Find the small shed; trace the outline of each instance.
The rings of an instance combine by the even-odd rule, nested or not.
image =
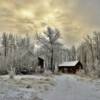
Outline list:
[[[38,58],[38,66],[40,66],[41,72],[44,72],[44,58],[40,56]]]
[[[65,62],[59,65],[58,66],[58,70],[59,72],[68,73],[74,74],[78,71],[83,68],[82,63],[79,61],[67,61],[69,62]]]

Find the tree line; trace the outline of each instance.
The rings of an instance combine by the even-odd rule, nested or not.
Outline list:
[[[83,69],[84,67],[85,74],[90,75],[96,76],[100,77],[100,32],[94,32],[92,33],[87,35],[87,36],[78,48],[77,51],[78,60],[79,58],[80,60],[83,64]]]
[[[0,42],[0,74],[5,74],[9,73],[9,71],[13,70],[17,73],[20,74],[21,70],[26,69],[30,71],[32,73],[36,72],[36,70],[38,66],[38,58],[39,56],[43,56],[45,60],[45,69],[50,70],[53,72],[54,72],[56,66],[61,63],[65,61],[66,61],[68,53],[67,52],[68,50],[64,48],[62,43],[59,41],[60,37],[60,33],[58,29],[54,29],[50,27],[48,27],[47,30],[41,33],[37,33],[35,37],[37,38],[35,39],[31,38],[27,33],[26,35],[21,37],[21,36],[13,34],[3,33],[2,32],[2,36],[0,38],[1,41]]]
[[[83,40],[77,49],[74,45],[70,48],[69,49],[64,47],[64,44],[59,41],[60,39],[60,33],[58,29],[54,29],[50,27],[48,27],[47,30],[41,33],[37,33],[35,37],[36,39],[31,38],[27,33],[24,37],[22,37],[18,35],[5,33],[4,32],[0,38],[0,74],[7,74],[10,70],[14,70],[15,72],[19,74],[21,70],[26,69],[28,69],[32,73],[36,72],[36,71],[38,67],[38,58],[39,56],[43,56],[45,60],[45,68],[46,70],[50,70],[53,72],[54,72],[57,66],[62,63],[66,61],[70,61],[79,60],[83,65],[83,69],[85,74],[88,75],[100,76],[100,37],[100,33],[98,32],[93,32],[92,34],[88,34]]]

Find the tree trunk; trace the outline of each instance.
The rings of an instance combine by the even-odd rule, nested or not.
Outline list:
[[[5,38],[4,50],[4,55],[6,58],[7,54],[7,40]]]
[[[94,57],[93,48],[91,44],[91,48],[92,60],[93,65],[92,66],[92,67],[95,72],[94,60],[95,62]]]
[[[51,71],[54,72],[55,68],[53,64],[53,58],[54,60],[53,55],[53,49],[52,47],[51,54]]]

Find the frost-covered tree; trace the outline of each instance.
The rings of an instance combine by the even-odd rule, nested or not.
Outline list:
[[[3,33],[2,38],[2,44],[4,48],[4,56],[6,57],[7,56],[8,48],[8,35],[5,33]]]
[[[71,55],[71,59],[72,61],[76,60],[76,50],[75,46],[72,46],[71,51],[70,49]]]
[[[94,32],[91,34],[87,35],[87,36],[79,47],[77,52],[79,56],[78,57],[82,60],[80,61],[84,64],[83,65],[85,72],[89,73],[88,74],[92,73],[92,75],[98,75],[96,76],[100,75],[99,72],[100,74],[100,33],[98,32]]]
[[[54,62],[54,49],[57,44],[59,44],[57,40],[58,40],[60,36],[60,32],[56,29],[51,29],[53,28],[49,27],[46,29],[48,30],[38,35],[37,37],[39,41],[45,48],[49,50],[50,54],[50,68],[53,73],[55,69],[54,63],[53,60]]]

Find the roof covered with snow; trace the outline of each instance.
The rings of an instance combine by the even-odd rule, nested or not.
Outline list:
[[[76,66],[76,64],[80,61],[76,60],[78,61],[68,61],[63,63],[58,66],[60,67],[61,66],[65,66],[69,67],[72,66]]]

